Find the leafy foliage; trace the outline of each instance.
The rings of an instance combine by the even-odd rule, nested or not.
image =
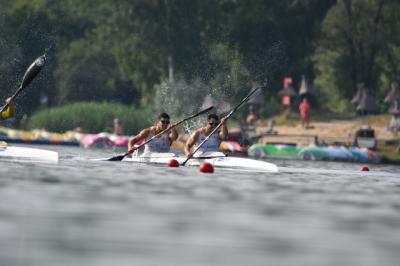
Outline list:
[[[30,128],[44,128],[50,131],[57,132],[63,132],[74,129],[78,127],[82,128],[84,132],[95,133],[110,130],[112,129],[113,121],[114,118],[118,118],[121,122],[123,126],[125,134],[137,134],[143,127],[147,127],[153,123],[149,118],[149,112],[146,110],[139,110],[135,108],[130,108],[124,105],[113,103],[77,102],[72,104],[43,110],[36,113],[30,118],[28,126]]]
[[[400,8],[397,0],[279,0],[274,1],[216,0],[138,0],[100,1],[0,0],[0,31],[2,38],[0,42],[0,84],[3,95],[10,94],[16,86],[24,70],[38,55],[47,52],[49,60],[43,73],[21,99],[19,113],[31,113],[47,104],[39,99],[48,98],[47,106],[65,105],[77,101],[112,101],[144,107],[153,106],[153,110],[173,108],[164,104],[166,87],[170,91],[169,95],[186,94],[201,97],[210,93],[234,104],[256,84],[266,85],[263,94],[267,103],[278,102],[277,91],[281,89],[283,76],[293,76],[296,88],[303,74],[320,87],[319,98],[322,107],[337,111],[350,111],[349,101],[359,81],[363,80],[375,95],[381,97],[387,92],[389,83],[399,74],[399,15]],[[203,99],[197,98],[190,106],[189,100],[175,109],[180,115],[187,105],[196,110]],[[263,106],[264,114],[269,114],[271,110]]]
[[[394,61],[396,57],[396,51],[399,44],[399,20],[397,15],[400,10],[400,4],[396,1],[368,0],[339,0],[336,5],[329,10],[323,22],[322,35],[319,40],[314,59],[317,78],[316,83],[321,86],[329,97],[329,104],[338,112],[337,105],[341,111],[349,111],[349,101],[355,93],[359,82],[364,82],[371,94],[382,98],[382,91],[387,91],[389,86],[387,81],[395,79],[398,74],[398,65]]]

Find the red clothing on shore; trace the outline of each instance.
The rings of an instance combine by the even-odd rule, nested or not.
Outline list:
[[[304,100],[300,105],[299,110],[300,108],[300,114],[302,119],[304,120],[309,118],[311,106],[308,102],[304,102]]]

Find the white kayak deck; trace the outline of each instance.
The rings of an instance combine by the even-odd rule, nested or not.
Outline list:
[[[57,163],[58,161],[58,153],[53,151],[46,150],[33,148],[29,148],[12,146],[0,146],[0,160],[14,161],[23,162],[36,162]]]
[[[202,162],[207,162],[211,163],[214,167],[219,168],[228,168],[259,171],[266,172],[278,172],[278,167],[274,164],[263,161],[239,157],[227,157],[224,153],[218,152],[208,153],[200,154],[196,156],[189,160],[186,164],[188,166],[199,166]],[[125,158],[122,160],[126,162],[141,163],[160,164],[167,165],[170,159],[175,159],[181,164],[185,161],[186,157],[182,156],[178,156],[173,153],[149,153],[147,154],[143,154],[139,156],[134,156],[131,158]]]

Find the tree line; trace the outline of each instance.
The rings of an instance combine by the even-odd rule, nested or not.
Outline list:
[[[334,111],[351,111],[350,101],[357,88],[357,83],[363,81],[374,96],[383,97],[389,88],[389,83],[399,75],[400,2],[393,0],[276,0],[271,1],[255,0],[112,0],[95,1],[83,0],[0,0],[0,86],[3,97],[14,90],[27,66],[38,56],[46,52],[48,56],[47,66],[39,78],[26,93],[20,104],[24,111],[30,113],[44,106],[57,106],[80,101],[113,101],[138,107],[165,104],[170,90],[175,98],[185,91],[191,92],[182,106],[188,104],[201,105],[199,98],[211,92],[221,96],[222,100],[235,102],[246,94],[252,86],[264,85],[263,96],[268,104],[278,100],[277,93],[282,87],[283,76],[292,76],[296,84],[300,83],[300,75],[306,75],[320,90],[320,106]]]

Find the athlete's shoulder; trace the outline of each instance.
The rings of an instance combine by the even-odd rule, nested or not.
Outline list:
[[[203,128],[199,128],[195,130],[192,134],[193,135],[199,135],[203,133],[204,132],[204,128],[202,127]]]

